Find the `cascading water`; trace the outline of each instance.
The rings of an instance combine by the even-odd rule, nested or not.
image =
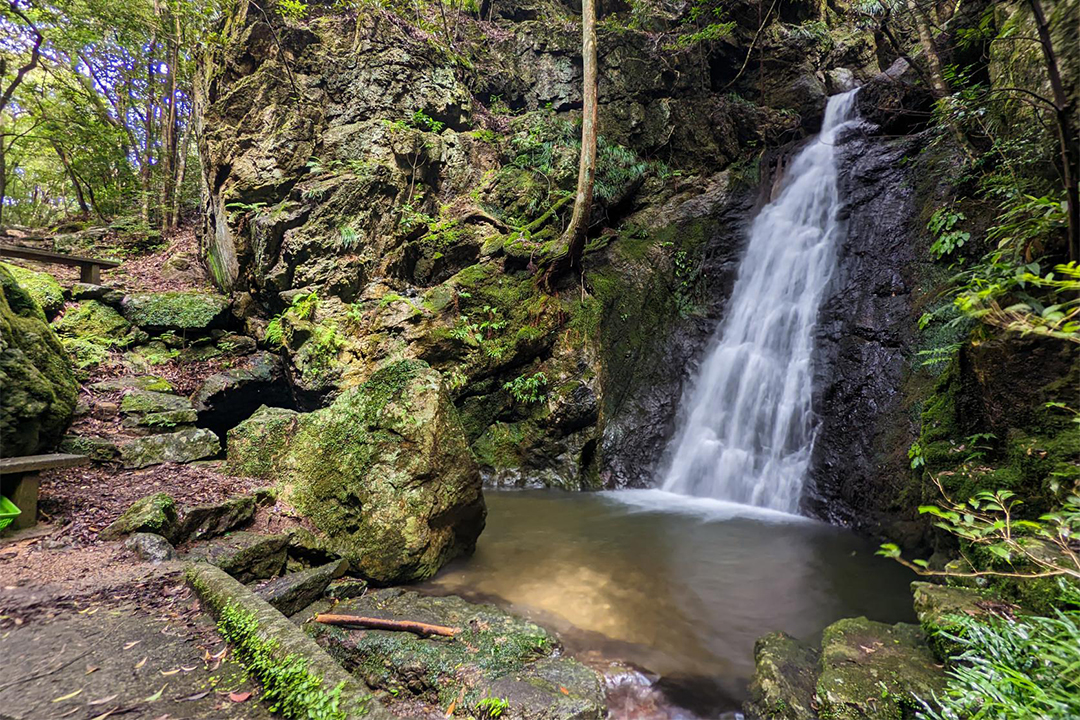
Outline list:
[[[675,493],[712,498],[787,512],[796,512],[816,432],[811,407],[813,334],[819,307],[834,268],[836,248],[841,230],[836,214],[840,204],[834,140],[841,129],[855,121],[855,90],[829,98],[820,134],[793,160],[782,192],[755,218],[725,319],[720,326],[686,403],[687,411],[671,446],[671,465],[662,489]]]

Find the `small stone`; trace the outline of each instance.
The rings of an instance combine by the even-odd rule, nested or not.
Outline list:
[[[131,507],[99,534],[99,539],[110,540],[134,533],[151,533],[167,537],[173,532],[177,518],[176,503],[170,495],[162,492],[147,496],[133,503]]]
[[[744,711],[748,718],[758,719],[784,718],[788,720],[814,720],[818,717],[814,710],[814,698],[818,669],[818,651],[804,645],[785,633],[777,632],[759,638],[754,647],[755,671],[749,689],[750,699],[744,706]]]
[[[324,592],[325,596],[332,599],[341,600],[354,598],[362,596],[368,588],[368,583],[362,579],[350,578],[346,578],[330,583]]]
[[[112,402],[102,401],[94,404],[92,408],[93,417],[100,420],[112,420],[119,412],[119,404]]]
[[[272,581],[255,592],[286,616],[293,615],[320,598],[331,581],[342,576],[348,570],[348,561],[339,560],[321,566],[285,575]]]
[[[62,452],[82,455],[86,455],[92,460],[98,462],[106,462],[116,459],[119,454],[119,450],[115,442],[106,438],[88,436],[66,435],[60,444],[58,449]]]
[[[256,505],[254,497],[245,495],[231,498],[220,503],[201,505],[188,509],[180,520],[174,539],[177,543],[193,540],[199,540],[223,534],[231,530],[251,522],[255,514]]]
[[[158,413],[168,411],[193,409],[191,401],[187,398],[167,393],[141,390],[130,390],[124,396],[120,405],[120,412],[127,414],[136,413]]]
[[[124,296],[122,292],[114,288],[102,285],[78,282],[73,285],[71,289],[71,296],[74,301],[92,300],[99,301],[112,306],[119,306],[122,301]]]
[[[185,463],[213,456],[220,452],[220,444],[216,435],[211,431],[201,428],[186,428],[175,432],[148,436],[127,441],[120,446],[120,452],[124,467],[137,469],[167,462]]]
[[[172,544],[165,538],[157,534],[140,532],[132,534],[125,543],[125,547],[133,552],[143,560],[156,564],[175,559],[176,555]]]
[[[279,574],[285,566],[287,538],[283,535],[262,535],[245,531],[238,531],[225,536],[211,539],[206,543],[195,546],[186,558],[194,560],[204,560],[220,568],[243,583],[261,579],[271,578]]]
[[[112,392],[122,390],[139,390],[166,393],[171,393],[173,388],[166,379],[153,375],[133,375],[97,382],[89,385],[89,389],[96,392]]]

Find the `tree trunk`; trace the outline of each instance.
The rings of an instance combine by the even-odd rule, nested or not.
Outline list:
[[[551,280],[566,268],[580,270],[588,229],[594,190],[597,150],[598,80],[596,30],[596,11],[595,0],[583,0],[582,13],[583,101],[582,136],[576,197],[570,222],[565,233],[566,255],[552,264],[545,278],[545,284],[550,286]]]
[[[153,151],[155,96],[155,73],[156,61],[154,57],[157,41],[156,32],[152,37],[149,45],[147,65],[147,86],[145,102],[144,133],[144,151],[142,159],[141,176],[142,204],[142,219],[145,226],[149,228],[151,224],[151,213],[150,209]]]
[[[172,207],[173,214],[169,224],[174,228],[179,225],[180,205],[179,195],[186,177],[188,155],[190,151],[193,129],[194,117],[189,113],[185,127],[183,137],[179,144],[175,189],[176,195]]]
[[[3,123],[0,122],[0,230],[3,228],[3,220],[4,200],[6,196],[7,180],[6,155],[6,147],[4,141],[5,136]],[[2,115],[0,119],[2,122]]]
[[[1055,107],[1055,117],[1058,133],[1060,160],[1062,167],[1062,177],[1066,193],[1069,260],[1075,261],[1080,257],[1080,180],[1080,148],[1075,131],[1072,126],[1071,101],[1066,93],[1060,72],[1057,56],[1053,48],[1049,25],[1040,0],[1029,0],[1036,24],[1041,47],[1047,68]]]
[[[939,53],[930,28],[930,22],[923,8],[918,4],[918,0],[907,0],[907,6],[912,16],[925,57],[929,72],[932,92],[939,100],[951,94],[945,81]]]
[[[61,162],[73,186],[78,204],[81,212],[88,218],[92,212],[86,202],[80,182],[73,169],[66,154],[61,146],[56,142],[50,142],[53,148]]]
[[[179,60],[179,35],[180,31],[179,14],[172,13],[173,24],[172,33],[167,39],[168,71],[165,85],[169,92],[163,124],[162,139],[162,155],[163,159],[161,207],[161,228],[163,233],[172,230],[177,181],[176,177],[178,144],[177,111],[176,95],[177,91],[177,64]],[[166,3],[164,14],[170,12]]]

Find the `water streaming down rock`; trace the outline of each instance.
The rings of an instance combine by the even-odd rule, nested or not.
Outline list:
[[[833,271],[841,227],[836,217],[840,203],[834,141],[841,128],[855,121],[855,90],[829,98],[820,135],[798,154],[787,173],[786,183],[777,198],[763,208],[753,223],[726,318],[719,326],[711,349],[684,405],[687,409],[670,448],[671,464],[662,489],[676,493],[713,498],[789,512],[796,511],[814,440],[814,423],[811,404],[813,335],[820,303]]]

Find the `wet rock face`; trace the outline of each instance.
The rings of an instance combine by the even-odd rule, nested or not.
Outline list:
[[[304,628],[348,669],[385,697],[397,702],[417,701],[444,709],[453,704],[461,715],[497,717],[513,720],[600,720],[606,712],[603,689],[598,675],[575,660],[558,656],[558,640],[541,627],[489,605],[476,605],[455,597],[430,597],[399,589],[369,590],[363,597],[345,600],[335,606],[334,613],[409,620],[451,627],[459,630],[453,640],[437,637],[423,638],[409,633],[378,630],[356,630],[311,623]],[[497,709],[490,704],[499,699]]]
[[[821,419],[803,504],[809,511],[832,521],[877,531],[892,501],[909,477],[906,454],[915,433],[900,390],[913,352],[912,344],[916,325],[912,302],[919,259],[915,254],[918,212],[909,170],[900,161],[918,151],[918,140],[907,139],[891,142],[851,135],[844,142],[840,193],[846,198],[847,234],[840,251],[833,285],[820,313],[815,359],[815,413]]]
[[[0,453],[5,456],[28,455],[52,449],[61,439],[73,416],[77,399],[77,387],[71,363],[61,343],[46,322],[42,311],[28,293],[17,284],[12,274],[0,266],[0,385],[3,389],[0,395]]]

